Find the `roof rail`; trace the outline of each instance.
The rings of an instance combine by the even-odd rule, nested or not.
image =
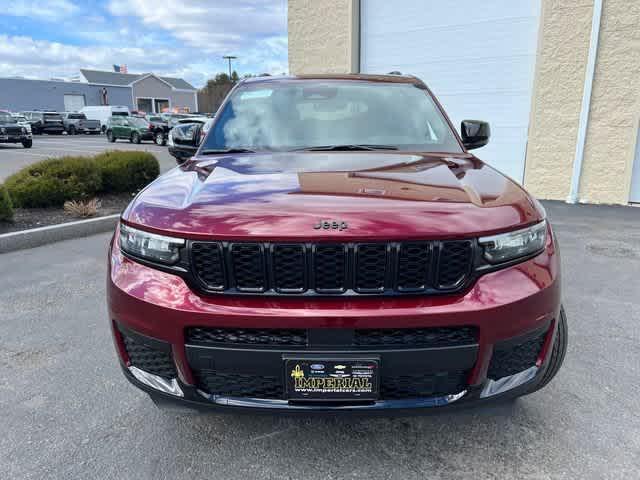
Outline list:
[[[398,71],[394,71],[396,70],[389,72],[388,71],[388,75],[403,75],[402,72]]]

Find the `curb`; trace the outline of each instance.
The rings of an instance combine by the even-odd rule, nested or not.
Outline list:
[[[120,217],[120,213],[107,216],[42,227],[4,234],[0,234],[0,254],[18,250],[31,248],[47,244],[70,239],[83,237],[99,233],[113,231]]]

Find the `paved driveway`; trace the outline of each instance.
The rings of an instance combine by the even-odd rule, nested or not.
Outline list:
[[[24,149],[21,144],[0,144],[0,182],[13,173],[27,165],[49,158],[67,155],[94,155],[107,150],[142,150],[151,152],[159,159],[162,173],[176,165],[175,160],[168,153],[167,147],[158,146],[150,142],[145,142],[139,145],[134,144],[119,139],[116,143],[109,143],[104,135],[79,135],[73,136],[61,135],[35,135],[33,142],[32,149]]]
[[[243,416],[184,416],[157,410],[145,395],[128,384],[120,373],[108,330],[104,294],[107,234],[0,256],[0,479],[54,479],[302,478],[476,479],[497,478],[522,479],[606,479],[639,478],[640,457],[640,209],[554,205],[548,209],[560,239],[564,268],[564,299],[570,324],[570,344],[564,368],[548,388],[513,403],[437,416],[385,419],[314,419]]]

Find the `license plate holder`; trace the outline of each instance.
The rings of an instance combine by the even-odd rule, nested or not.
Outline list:
[[[338,358],[334,357],[288,357],[284,358],[286,392],[288,399],[298,401],[373,401],[379,397],[380,359],[375,357]]]

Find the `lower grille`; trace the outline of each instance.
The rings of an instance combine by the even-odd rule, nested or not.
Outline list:
[[[463,346],[477,344],[478,328],[472,327],[399,328],[395,329],[358,329],[354,330],[342,329],[341,332],[345,334],[346,342],[332,344],[325,341],[317,345],[313,344],[314,333],[322,330],[290,329],[247,329],[203,327],[190,327],[185,330],[185,342],[190,345],[205,346],[258,346],[278,348],[285,347],[335,349],[343,349],[352,347],[361,348],[431,348]]]
[[[209,345],[244,345],[251,346],[255,345],[270,346],[307,346],[307,330],[301,329],[242,329],[220,328],[191,327],[187,329],[185,333],[186,344],[206,346]]]
[[[144,344],[130,336],[122,333],[123,338],[128,357],[131,365],[136,367],[146,372],[165,378],[176,378],[177,376],[175,367],[170,352],[152,348]]]
[[[520,342],[509,341],[508,343],[501,345],[500,343],[496,344],[488,372],[487,377],[495,380],[521,372],[535,365],[543,345],[546,334],[546,330],[536,335]]]
[[[458,371],[456,372],[441,372],[399,376],[395,377],[383,378],[380,395],[382,399],[403,399],[433,397],[456,394],[461,392],[466,389],[468,371]]]
[[[477,343],[477,328],[471,327],[444,327],[440,328],[410,329],[371,329],[355,330],[354,345],[364,347],[392,347],[425,348],[448,347],[474,344]]]
[[[282,380],[275,377],[241,374],[233,374],[217,372],[210,370],[194,371],[198,387],[210,394],[219,395],[251,398],[272,399],[280,399],[284,397],[284,390]]]
[[[432,397],[456,394],[466,389],[468,371],[455,371],[396,376],[382,376],[380,388],[380,400],[394,400]],[[213,395],[232,396],[238,397],[266,399],[285,399],[285,390],[282,378],[257,375],[235,374],[223,373],[210,370],[194,371],[199,389]]]

